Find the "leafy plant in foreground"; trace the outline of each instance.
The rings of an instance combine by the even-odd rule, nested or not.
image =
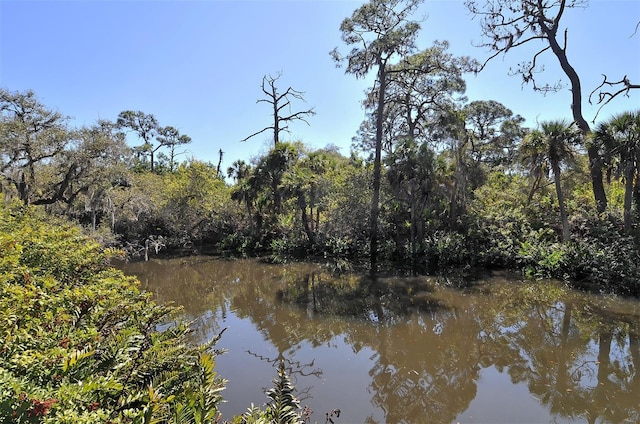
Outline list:
[[[218,407],[224,383],[214,372],[215,356],[211,349],[216,339],[204,346],[194,347],[187,343],[188,325],[177,319],[178,309],[153,303],[149,294],[140,291],[136,280],[109,266],[109,261],[116,253],[81,235],[77,228],[59,222],[47,223],[43,217],[37,217],[29,208],[1,205],[0,211],[0,331],[3,336],[0,340],[0,423],[125,423],[179,422],[212,423],[219,419]]]
[[[294,394],[295,388],[286,372],[284,365],[284,361],[280,360],[277,378],[273,380],[274,386],[267,391],[267,395],[271,400],[264,409],[252,405],[242,416],[236,418],[235,423],[248,424],[268,424],[272,423],[287,424],[304,424],[309,418],[310,412],[306,407],[304,411],[300,412],[300,403]]]

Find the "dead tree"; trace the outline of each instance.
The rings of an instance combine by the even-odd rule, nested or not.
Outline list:
[[[604,81],[590,93],[589,99],[589,103],[593,105],[593,99],[596,94],[598,99],[595,103],[600,105],[596,114],[594,117],[593,122],[594,122],[602,108],[617,96],[622,95],[629,97],[629,94],[632,89],[640,89],[640,84],[632,84],[626,75],[619,81],[613,82],[608,79],[608,76],[603,74]],[[609,87],[611,89],[605,89],[605,87]]]
[[[272,106],[273,124],[258,131],[250,135],[242,140],[243,142],[257,135],[269,130],[273,130],[273,135],[274,147],[280,140],[280,133],[284,131],[289,132],[289,122],[296,121],[302,121],[309,125],[305,117],[315,115],[313,108],[301,111],[291,113],[291,98],[305,101],[303,96],[304,92],[298,91],[289,86],[284,93],[279,93],[276,84],[282,74],[278,73],[275,77],[268,75],[263,76],[261,88],[266,97],[256,101],[256,103],[266,102]],[[283,114],[283,110],[288,111],[288,114]]]

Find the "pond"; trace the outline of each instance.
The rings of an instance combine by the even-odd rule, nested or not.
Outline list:
[[[556,281],[526,283],[505,275],[496,275],[468,283],[430,277],[391,277],[372,280],[356,275],[332,276],[320,267],[312,264],[269,265],[256,260],[224,260],[206,256],[123,264],[124,272],[138,276],[144,288],[153,292],[158,302],[171,302],[184,307],[184,316],[194,324],[194,343],[206,342],[227,328],[216,347],[227,351],[216,359],[217,374],[228,380],[221,409],[226,420],[244,412],[252,403],[261,405],[268,401],[264,391],[271,387],[282,358],[297,388],[298,399],[313,411],[312,422],[325,423],[326,415],[339,408],[341,414],[335,423],[640,423],[640,303],[636,300],[586,294],[570,290]]]

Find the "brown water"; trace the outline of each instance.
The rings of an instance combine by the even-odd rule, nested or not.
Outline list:
[[[337,408],[342,411],[335,423],[640,423],[640,305],[638,301],[577,293],[553,282],[527,284],[505,277],[494,277],[462,286],[441,279],[427,278],[388,278],[373,282],[354,276],[335,278],[315,266],[304,264],[277,266],[250,260],[229,261],[202,257],[124,264],[125,272],[137,275],[145,288],[154,292],[158,301],[183,305],[185,316],[195,324],[194,342],[205,342],[227,327],[217,347],[228,351],[217,357],[217,372],[229,381],[223,395],[227,401],[221,408],[226,420],[245,411],[252,403],[260,405],[268,400],[263,391],[271,387],[279,358],[284,358],[302,403],[313,410],[312,422],[325,423],[325,413]]]

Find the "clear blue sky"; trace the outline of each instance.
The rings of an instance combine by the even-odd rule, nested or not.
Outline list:
[[[266,132],[242,144],[240,140],[270,124],[269,105],[255,101],[262,96],[260,85],[263,75],[281,72],[280,89],[291,87],[304,92],[307,103],[293,103],[298,108],[314,107],[317,114],[309,119],[310,126],[300,123],[292,125],[290,139],[299,139],[317,149],[331,143],[340,146],[343,154],[348,154],[351,141],[365,115],[360,105],[364,91],[373,79],[358,80],[335,67],[328,53],[336,46],[346,52],[340,38],[339,24],[364,2],[352,0],[227,1],[207,0],[173,1],[162,0],[60,1],[0,0],[0,87],[14,91],[34,90],[44,104],[72,117],[72,126],[91,125],[99,118],[115,119],[121,110],[138,110],[156,115],[161,125],[173,125],[194,140],[188,147],[190,156],[216,164],[218,149],[225,151],[224,169],[236,159],[249,160],[267,149],[270,135]],[[585,96],[601,82],[603,72],[618,80],[625,75],[640,84],[640,32],[630,38],[640,17],[640,0],[592,0],[589,8],[566,11],[564,26],[568,27],[568,56],[581,77]],[[469,100],[497,100],[527,119],[531,127],[538,120],[562,118],[571,119],[569,89],[545,96],[534,92],[517,77],[508,77],[508,69],[533,52],[513,49],[507,56],[495,58],[480,76],[467,76]],[[426,0],[415,18],[424,18],[418,47],[428,48],[434,40],[450,40],[452,53],[484,60],[488,53],[471,45],[480,40],[479,22],[471,20],[461,0]],[[603,119],[619,111],[640,109],[640,89],[629,98],[617,98],[600,114]],[[555,57],[546,53],[544,81],[553,82],[563,78]],[[597,109],[586,107],[585,116],[591,121]]]

